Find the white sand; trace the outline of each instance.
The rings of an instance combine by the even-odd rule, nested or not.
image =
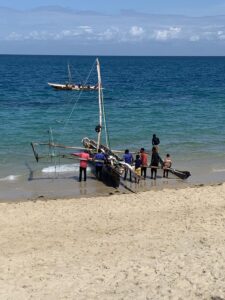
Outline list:
[[[80,199],[26,202],[14,204],[1,203],[0,208],[0,299],[49,299],[174,299],[225,299],[225,183],[224,185],[147,192],[138,194],[130,194],[106,197]]]

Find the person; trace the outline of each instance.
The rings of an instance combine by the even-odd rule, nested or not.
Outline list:
[[[135,172],[137,176],[136,178],[135,176],[135,182],[139,183],[139,180],[141,179],[139,179],[141,175],[141,168],[142,162],[140,158],[140,155],[136,155],[136,158],[134,162],[135,164]],[[138,176],[138,180],[137,178]]]
[[[72,153],[72,155],[77,156],[81,158],[80,160],[79,177],[79,182],[83,181],[82,180],[82,174],[84,174],[84,180],[85,182],[87,177],[86,175],[86,171],[89,159],[90,161],[91,159],[89,153],[86,151],[79,153]]]
[[[123,157],[124,162],[130,165],[132,165],[134,161],[132,154],[130,153],[128,149],[126,149],[124,154]],[[125,180],[126,180],[128,171],[128,168],[125,168],[124,179]],[[129,172],[130,181],[132,181],[131,173],[131,169]]]
[[[161,164],[163,163],[162,160],[157,151],[157,149],[154,145],[152,149],[151,164],[150,163],[151,171],[151,179],[156,179],[157,174],[157,170],[160,162]]]
[[[160,144],[160,140],[159,139],[156,135],[157,134],[153,134],[152,141],[152,146],[154,147],[155,146],[157,150],[158,152],[159,150],[159,146],[158,145]]]
[[[106,158],[104,153],[102,153],[100,149],[98,149],[98,153],[96,155],[95,153],[94,160],[99,160],[97,161],[96,161],[95,168],[96,174],[96,178],[100,180],[102,179],[102,171],[104,162]]]
[[[169,178],[168,177],[168,168],[171,168],[172,164],[172,160],[170,154],[167,154],[165,158],[164,157],[163,166],[163,177]]]
[[[148,158],[147,153],[146,153],[144,148],[141,148],[140,153],[141,163],[142,161],[141,168],[141,176],[145,177],[143,178],[146,179],[147,170],[148,162]]]

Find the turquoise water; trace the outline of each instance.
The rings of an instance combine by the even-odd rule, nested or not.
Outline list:
[[[105,107],[110,137],[110,144],[112,149],[123,149],[128,148],[134,150],[143,147],[150,150],[152,133],[156,133],[161,139],[160,152],[163,157],[169,151],[178,166],[192,169],[197,165],[203,166],[211,164],[211,170],[216,162],[216,168],[225,169],[225,57],[100,57],[104,93]],[[67,56],[10,56],[0,55],[0,130],[1,135],[0,144],[0,178],[5,178],[10,175],[17,175],[24,174],[29,171],[30,165],[34,169],[39,167],[35,162],[30,145],[30,141],[48,141],[48,129],[52,129],[54,141],[59,143],[80,146],[82,138],[86,136],[96,139],[95,127],[98,123],[98,101],[96,92],[83,92],[80,96],[78,92],[68,91],[56,91],[48,86],[46,82],[53,82],[64,83],[67,79],[67,63],[70,63],[73,77],[75,82],[80,82],[86,79],[93,66],[93,71],[90,76],[88,82],[95,85],[97,76],[94,65],[95,57]]]

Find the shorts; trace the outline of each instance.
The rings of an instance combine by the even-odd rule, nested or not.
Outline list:
[[[141,176],[141,168],[138,168],[136,169],[135,170],[136,175]]]

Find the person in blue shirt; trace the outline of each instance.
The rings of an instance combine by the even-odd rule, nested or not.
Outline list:
[[[104,162],[106,158],[104,153],[102,153],[100,149],[99,149],[97,154],[95,155],[94,160],[96,160],[95,167],[96,174],[96,178],[100,180],[102,179],[102,171]]]
[[[123,157],[124,162],[130,165],[132,165],[134,161],[133,157],[131,153],[130,154],[128,149],[126,149],[124,154]],[[127,167],[125,170],[124,176],[124,180],[126,180],[128,171]],[[131,172],[130,170],[129,173],[130,181],[132,181]]]

